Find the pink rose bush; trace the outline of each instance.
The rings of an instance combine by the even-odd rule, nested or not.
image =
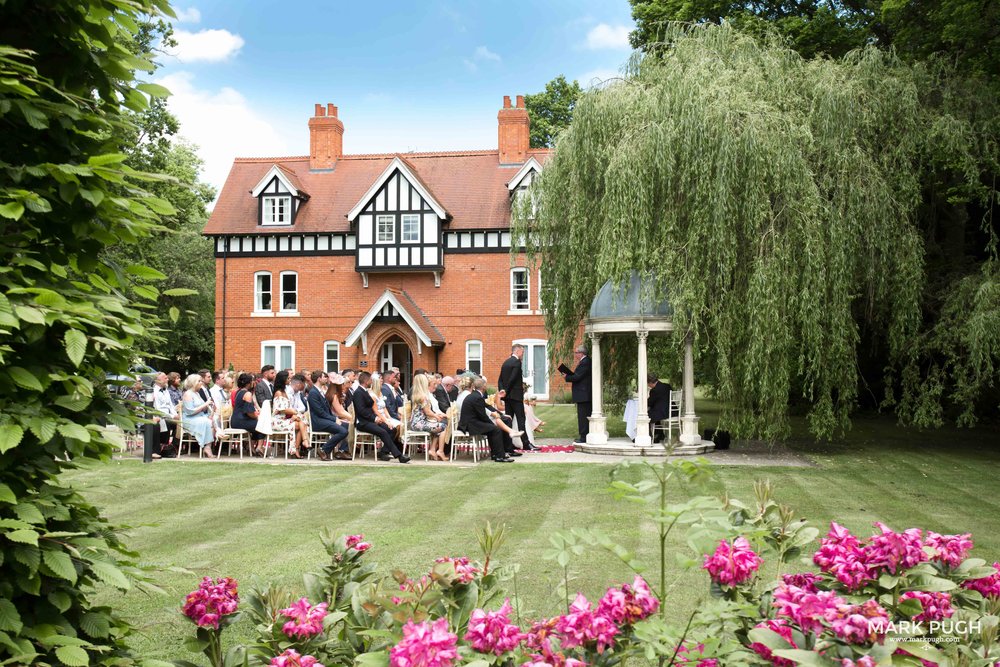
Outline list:
[[[899,597],[901,603],[909,599],[914,599],[920,602],[923,610],[912,619],[915,621],[921,622],[938,621],[952,617],[955,612],[951,604],[951,594],[943,592],[906,591]]]
[[[994,562],[993,566],[995,573],[989,576],[981,578],[966,580],[962,585],[969,590],[975,590],[985,597],[992,598],[1000,598],[1000,562]]]
[[[300,655],[296,650],[289,648],[280,655],[273,658],[269,663],[270,667],[324,667],[324,665],[320,664],[315,657],[308,655]]]
[[[618,626],[627,625],[632,625],[656,613],[659,608],[659,600],[653,595],[644,579],[637,575],[631,584],[624,584],[619,588],[609,588],[604,596],[598,603],[597,613],[609,619]]]
[[[434,569],[434,573],[439,573],[449,581],[461,584],[467,584],[472,582],[480,572],[480,569],[473,564],[467,557],[452,558],[450,557],[441,557],[435,560],[436,565]],[[438,567],[443,564],[445,567]]]
[[[279,610],[280,614],[291,619],[282,626],[282,632],[290,638],[303,640],[318,636],[323,631],[323,620],[327,614],[328,604],[324,602],[312,607],[306,597],[302,597],[290,607]]]
[[[491,653],[498,656],[514,650],[526,636],[517,625],[510,622],[509,615],[512,609],[508,598],[497,612],[487,612],[481,609],[477,609],[472,612],[464,639],[476,651],[482,653]]]
[[[390,649],[390,667],[450,667],[458,657],[457,646],[457,636],[449,630],[447,618],[441,618],[431,622],[415,623],[409,620],[402,628],[403,639]]]
[[[237,582],[230,578],[224,577],[215,582],[209,577],[204,577],[200,583],[198,588],[187,595],[182,610],[183,614],[200,627],[219,629],[221,618],[236,613],[239,602]]]
[[[734,586],[746,582],[756,573],[760,566],[762,560],[752,549],[745,537],[737,537],[731,545],[725,540],[720,541],[715,552],[711,555],[706,555],[704,559],[703,568],[708,571],[713,581],[721,585]]]
[[[346,537],[346,547],[362,553],[368,550],[372,545],[364,540],[364,536],[361,534],[356,535],[351,535]]]

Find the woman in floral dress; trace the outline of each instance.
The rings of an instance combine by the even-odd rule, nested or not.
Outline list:
[[[287,392],[287,386],[289,375],[287,371],[283,370],[276,374],[274,382],[272,405],[272,430],[276,433],[290,433],[289,456],[296,458],[301,458],[301,448],[310,446],[306,434],[306,426],[297,412],[291,405]]]

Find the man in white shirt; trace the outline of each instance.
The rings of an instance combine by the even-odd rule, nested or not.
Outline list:
[[[172,455],[164,451],[164,447],[169,441],[171,431],[175,428],[176,421],[178,417],[176,406],[173,402],[168,391],[168,377],[166,373],[159,373],[154,380],[153,397],[153,408],[162,415],[158,419],[160,427],[159,451],[154,451],[154,457]]]

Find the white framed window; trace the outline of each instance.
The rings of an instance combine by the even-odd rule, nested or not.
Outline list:
[[[376,222],[376,243],[395,243],[395,215],[378,215]]]
[[[259,313],[272,311],[272,277],[270,272],[256,272],[254,280],[254,311]]]
[[[510,308],[513,311],[530,310],[530,302],[529,298],[530,290],[528,268],[512,268],[510,276],[510,287],[511,291]]]
[[[297,273],[293,271],[284,271],[279,274],[280,297],[279,306],[281,313],[298,312],[297,301]]]
[[[482,358],[483,354],[482,341],[478,340],[468,340],[466,343],[466,358],[465,369],[473,373],[478,374],[482,374]]]
[[[337,341],[326,341],[324,344],[324,368],[327,373],[335,372],[339,372],[339,349],[340,343]]]
[[[522,360],[522,369],[524,381],[529,384],[528,393],[542,400],[547,400],[549,392],[549,382],[547,348],[547,340],[541,339],[521,339],[513,341],[513,344],[520,344],[524,346],[525,350]]]
[[[292,202],[290,196],[284,195],[282,196],[264,196],[262,200],[262,215],[261,224],[266,226],[271,225],[291,225],[291,212]]]
[[[401,217],[401,241],[405,243],[420,243],[421,216],[417,214],[403,214]]]
[[[277,370],[294,369],[295,365],[295,345],[294,341],[286,340],[266,340],[261,342],[261,366],[270,365],[274,366]]]

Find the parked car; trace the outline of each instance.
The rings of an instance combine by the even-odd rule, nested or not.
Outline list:
[[[153,383],[159,372],[151,367],[141,363],[136,363],[130,367],[127,375],[106,374],[106,381],[109,392],[122,396],[126,396],[136,380],[141,380],[146,394],[152,393]]]

